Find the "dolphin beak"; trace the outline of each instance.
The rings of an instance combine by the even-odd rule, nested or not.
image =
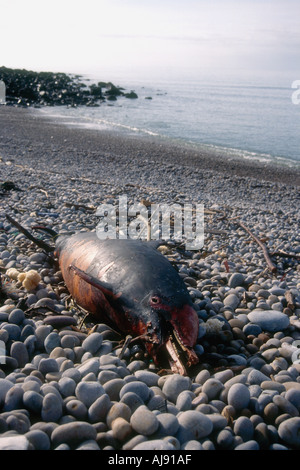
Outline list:
[[[199,362],[199,360],[193,348],[196,343],[198,334],[199,324],[198,316],[193,308],[187,304],[180,308],[175,308],[169,311],[168,319],[160,320],[158,328],[150,334],[151,340],[145,344],[148,350],[153,356],[156,363],[160,363],[160,360],[167,357],[171,370],[175,373],[182,375],[187,375],[187,368]]]

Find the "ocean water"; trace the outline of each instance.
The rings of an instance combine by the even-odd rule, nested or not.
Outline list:
[[[117,101],[104,103],[97,107],[87,107],[69,108],[65,107],[43,108],[40,112],[47,114],[67,126],[91,128],[101,130],[117,131],[126,135],[157,137],[193,148],[215,151],[218,155],[231,156],[243,159],[251,159],[295,167],[300,167],[300,106],[292,103],[292,78],[273,78],[269,80],[259,77],[255,79],[232,77],[221,78],[186,75],[182,77],[175,75],[152,78],[148,76],[137,78],[135,74],[111,74],[113,75],[85,76],[89,84],[102,80],[111,81],[116,85],[124,87],[127,91],[134,90],[138,95],[138,99],[128,99],[120,96]]]

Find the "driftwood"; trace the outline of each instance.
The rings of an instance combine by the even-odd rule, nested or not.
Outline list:
[[[67,207],[73,207],[77,210],[79,209],[83,209],[89,211],[95,212],[96,210],[96,208],[92,206],[88,206],[83,204],[79,204],[70,202],[66,202],[64,205]]]
[[[255,236],[245,224],[239,221],[236,221],[236,223],[248,233],[260,247],[263,251],[264,256],[270,271],[275,274],[277,272],[277,268],[275,264],[272,261],[269,253],[267,248],[265,244]]]
[[[293,312],[295,309],[294,297],[291,291],[290,292],[289,290],[285,292],[285,298],[287,302],[287,307]]]
[[[26,229],[22,226],[20,224],[7,214],[6,213],[6,217],[9,222],[13,225],[30,240],[36,244],[38,246],[43,249],[48,253],[53,251],[53,248],[50,246],[45,242],[35,237]]]
[[[287,258],[295,259],[299,261],[300,261],[300,255],[295,254],[287,253],[283,251],[278,251],[271,253],[271,256],[275,256]]]

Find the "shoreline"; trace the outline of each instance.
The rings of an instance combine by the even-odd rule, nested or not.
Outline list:
[[[300,369],[296,344],[300,341],[300,273],[297,261],[299,257],[299,186],[288,185],[289,177],[278,181],[265,181],[239,174],[239,166],[229,166],[221,173],[215,159],[208,155],[195,157],[199,165],[191,164],[190,153],[183,149],[163,145],[151,139],[129,139],[113,134],[69,128],[45,119],[28,110],[0,108],[0,272],[6,282],[0,288],[0,331],[4,346],[4,365],[0,365],[2,386],[0,446],[38,450],[77,449],[124,451],[155,449],[182,450],[299,449],[299,439],[293,437],[300,420],[294,393],[300,389]],[[146,351],[144,341],[130,343],[122,349],[125,332],[121,336],[97,319],[83,311],[71,298],[61,271],[46,253],[29,240],[6,218],[6,213],[34,234],[40,226],[50,228],[60,235],[93,231],[98,223],[97,207],[102,203],[113,204],[120,195],[127,195],[129,205],[138,201],[173,203],[200,202],[204,204],[204,246],[198,251],[183,250],[182,245],[166,241],[161,252],[177,270],[187,289],[198,320],[192,326],[199,329],[194,351],[200,361],[188,369],[186,378],[166,370],[164,363],[154,363]],[[260,245],[243,228],[243,224],[264,244],[273,258],[271,267]],[[111,418],[124,412],[126,430]],[[137,265],[128,260],[127,272],[129,280]],[[48,234],[39,233],[38,237],[54,245]],[[142,301],[141,323],[147,306],[146,297]],[[267,429],[271,422],[272,431],[261,439],[262,429]],[[252,175],[259,174],[259,168],[247,165]],[[115,261],[116,276],[124,268]],[[16,399],[15,386],[24,391]],[[147,295],[153,295],[146,281]]]
[[[112,131],[76,128],[71,128],[61,123],[40,114],[34,108],[27,109],[4,106],[0,107],[1,151],[3,155],[13,156],[11,152],[15,146],[18,157],[22,155],[23,160],[28,158],[27,148],[31,146],[30,155],[34,156],[34,146],[46,148],[54,144],[65,151],[65,155],[70,154],[70,150],[76,153],[89,154],[89,160],[94,160],[98,153],[99,163],[102,155],[111,160],[121,162],[125,159],[136,162],[141,167],[141,161],[151,161],[162,166],[171,164],[175,167],[182,166],[218,176],[224,176],[235,179],[245,178],[267,183],[277,183],[290,186],[300,186],[300,170],[280,165],[225,157],[208,151],[204,152],[192,149],[185,145],[178,145],[167,142],[158,137],[125,136]],[[20,145],[24,147],[22,153]]]

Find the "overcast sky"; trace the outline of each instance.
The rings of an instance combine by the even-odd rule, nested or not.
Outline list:
[[[48,2],[39,0],[0,0],[0,65],[15,67],[79,73],[96,73],[102,69],[124,69],[129,66],[137,70],[142,67],[161,68],[176,67],[207,71],[222,69],[276,71],[288,70],[294,73],[294,78],[300,78],[296,73],[300,68],[300,0],[86,0],[79,2],[75,0],[53,0]]]

